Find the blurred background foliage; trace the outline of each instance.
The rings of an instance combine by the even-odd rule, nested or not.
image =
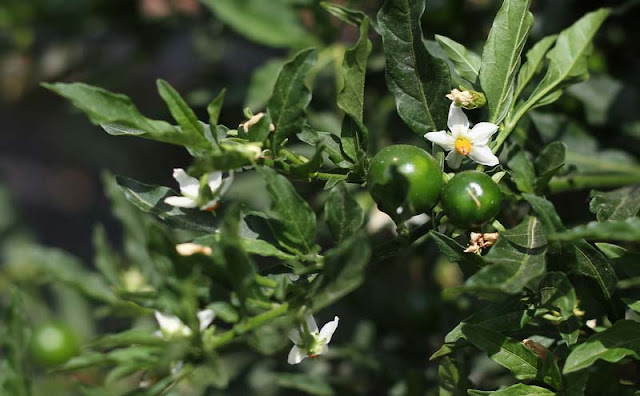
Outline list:
[[[52,318],[66,321],[83,341],[123,325],[116,320],[106,321],[92,311],[92,305],[77,294],[43,276],[37,260],[23,255],[21,246],[38,244],[68,251],[70,256],[58,257],[59,251],[42,250],[44,255],[74,262],[80,272],[94,260],[93,229],[95,223],[104,224],[107,238],[114,246],[122,246],[123,227],[113,216],[101,182],[102,169],[151,183],[172,186],[171,168],[188,166],[190,157],[182,149],[146,140],[112,139],[64,102],[38,86],[41,81],[81,81],[129,95],[144,114],[157,119],[170,119],[167,110],[155,92],[154,80],[163,77],[185,96],[202,120],[206,118],[206,105],[223,88],[228,89],[220,123],[230,126],[242,123],[244,106],[259,112],[264,106],[279,66],[292,51],[312,45],[320,48],[319,67],[313,78],[313,100],[310,107],[309,121],[320,130],[339,131],[340,119],[335,107],[336,87],[334,65],[340,65],[344,50],[357,39],[357,29],[337,21],[315,0],[4,0],[0,6],[0,246],[1,257],[0,292],[3,307],[11,300],[10,285],[19,285],[28,323],[34,325]],[[223,394],[285,394],[281,387],[292,389],[293,395],[307,387],[317,394],[332,394],[332,389],[309,385],[310,378],[324,378],[332,371],[331,384],[340,394],[423,394],[436,391],[437,367],[427,359],[440,346],[444,335],[472,310],[473,300],[441,293],[443,288],[461,284],[461,269],[439,256],[433,244],[418,243],[398,257],[370,269],[365,284],[331,311],[344,319],[336,337],[335,357],[350,356],[339,364],[324,360],[302,365],[302,371],[286,367],[284,355],[261,360],[239,353],[226,362],[232,375],[231,388]],[[617,9],[598,35],[590,62],[591,80],[569,88],[568,94],[532,119],[539,143],[555,139],[569,121],[573,129],[568,150],[604,150],[623,147],[632,158],[640,151],[640,38],[638,1],[592,0],[533,0],[535,22],[530,43],[565,28],[587,12],[605,6]],[[479,52],[500,2],[496,0],[429,0],[423,23],[424,37],[432,47],[434,34],[445,35]],[[371,153],[393,142],[426,143],[415,138],[395,113],[395,104],[386,87],[380,37],[372,32],[373,50],[367,77],[365,117],[371,133]],[[592,219],[588,211],[588,190],[556,195],[553,200],[567,225]],[[253,175],[242,175],[232,188],[230,197],[257,207],[266,205],[265,194],[256,193]],[[501,386],[497,365],[487,359],[469,361],[477,388]],[[65,376],[39,376],[33,387],[70,392]],[[336,1],[374,17],[382,1]],[[391,234],[390,225],[370,215],[368,228],[380,241]],[[312,204],[323,188],[321,184],[300,186]],[[372,205],[366,195],[360,196],[364,207]],[[289,374],[271,374],[277,368]]]

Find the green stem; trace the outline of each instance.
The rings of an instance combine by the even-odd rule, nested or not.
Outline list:
[[[289,308],[289,303],[284,303],[275,307],[270,310],[237,324],[232,328],[216,337],[207,345],[207,349],[213,349],[229,343],[237,337],[258,327],[288,312]]]
[[[308,159],[301,159],[305,157],[303,157],[299,156],[285,148],[280,148],[280,153],[284,155],[288,160],[295,164],[300,165],[305,163],[308,162]]]
[[[557,193],[570,190],[576,190],[594,188],[610,188],[626,186],[627,185],[640,183],[640,174],[604,174],[600,175],[579,175],[571,176],[555,177],[550,181],[549,186],[551,193]]]
[[[260,275],[255,274],[255,278],[256,282],[259,286],[270,288],[276,288],[278,284],[277,281],[268,278]]]

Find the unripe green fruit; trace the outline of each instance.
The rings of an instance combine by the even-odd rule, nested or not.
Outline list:
[[[457,174],[447,183],[442,192],[442,206],[450,221],[454,224],[460,227],[467,228],[481,225],[493,219],[498,213],[500,209],[502,198],[501,192],[497,184],[487,175],[481,172],[475,171],[465,171]]]
[[[415,146],[405,145],[392,145],[381,150],[371,161],[367,177],[368,188],[372,197],[380,209],[396,220],[406,219],[416,214],[427,212],[437,204],[443,184],[442,172],[436,160],[424,150]]]
[[[79,349],[76,337],[70,329],[63,323],[47,323],[36,328],[32,333],[30,345],[30,351],[32,359],[39,364],[46,367],[55,366],[64,363],[72,357],[77,354]]]

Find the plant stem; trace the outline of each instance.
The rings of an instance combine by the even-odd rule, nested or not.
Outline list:
[[[208,346],[208,349],[213,349],[229,343],[239,336],[262,325],[263,324],[272,320],[288,312],[289,308],[289,303],[284,303],[275,307],[270,310],[237,324],[229,330],[214,338]]]
[[[285,148],[280,148],[280,153],[284,155],[288,160],[295,164],[300,165],[305,163],[308,162],[308,159],[304,160],[299,156]]]
[[[627,185],[640,183],[640,174],[604,174],[600,175],[579,175],[571,176],[555,177],[550,181],[549,186],[551,193],[557,193],[570,190],[576,190],[592,188],[608,188],[621,187]]]

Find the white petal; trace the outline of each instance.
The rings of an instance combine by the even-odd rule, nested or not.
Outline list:
[[[336,330],[338,325],[339,319],[336,315],[333,321],[331,321],[325,324],[320,331],[319,337],[321,340],[322,338],[325,345],[328,344],[331,340],[332,336]]]
[[[222,172],[218,171],[217,172],[213,172],[208,175],[208,185],[211,191],[211,192],[215,194],[217,189],[219,188],[222,182]]]
[[[451,131],[463,129],[465,132],[469,127],[469,122],[467,117],[461,108],[457,106],[452,102],[449,109],[447,125]]]
[[[488,146],[484,145],[473,145],[470,154],[469,152],[469,157],[474,161],[480,164],[490,166],[494,166],[499,164],[498,158],[493,154]]]
[[[196,201],[188,197],[172,196],[164,199],[164,202],[172,206],[186,208],[193,208],[197,206]]]
[[[204,331],[211,323],[215,317],[215,314],[213,310],[209,309],[204,309],[206,310],[198,311],[197,315],[199,322],[199,328],[200,332]]]
[[[302,353],[301,349],[294,345],[290,351],[288,355],[288,363],[291,364],[298,364],[307,357],[306,354]]]
[[[450,151],[454,149],[455,140],[452,135],[451,135],[445,131],[438,131],[436,132],[430,132],[425,134],[424,137],[428,140],[444,148],[445,150]]]
[[[300,331],[297,329],[292,329],[288,334],[288,338],[295,344],[301,344],[302,342]]]
[[[468,136],[472,143],[476,145],[486,145],[489,139],[493,134],[497,132],[498,126],[494,124],[487,122],[481,122],[476,124],[468,134]]]
[[[318,355],[325,354],[329,352],[329,348],[326,344],[322,346],[320,351],[317,353]]]
[[[188,175],[184,170],[180,168],[176,168],[173,172],[173,176],[175,180],[179,183],[181,193],[184,195],[194,197],[194,198],[198,196],[199,188],[199,180]]]
[[[455,169],[459,168],[463,158],[457,151],[453,150],[449,152],[449,153],[445,158],[446,161],[448,165],[451,169]]]
[[[161,330],[166,333],[172,334],[178,332],[184,325],[178,317],[171,315],[166,315],[159,312],[155,310],[155,316]]]
[[[309,314],[305,317],[307,328],[307,330],[311,333],[317,333],[318,331],[318,327],[314,318],[313,315]]]

